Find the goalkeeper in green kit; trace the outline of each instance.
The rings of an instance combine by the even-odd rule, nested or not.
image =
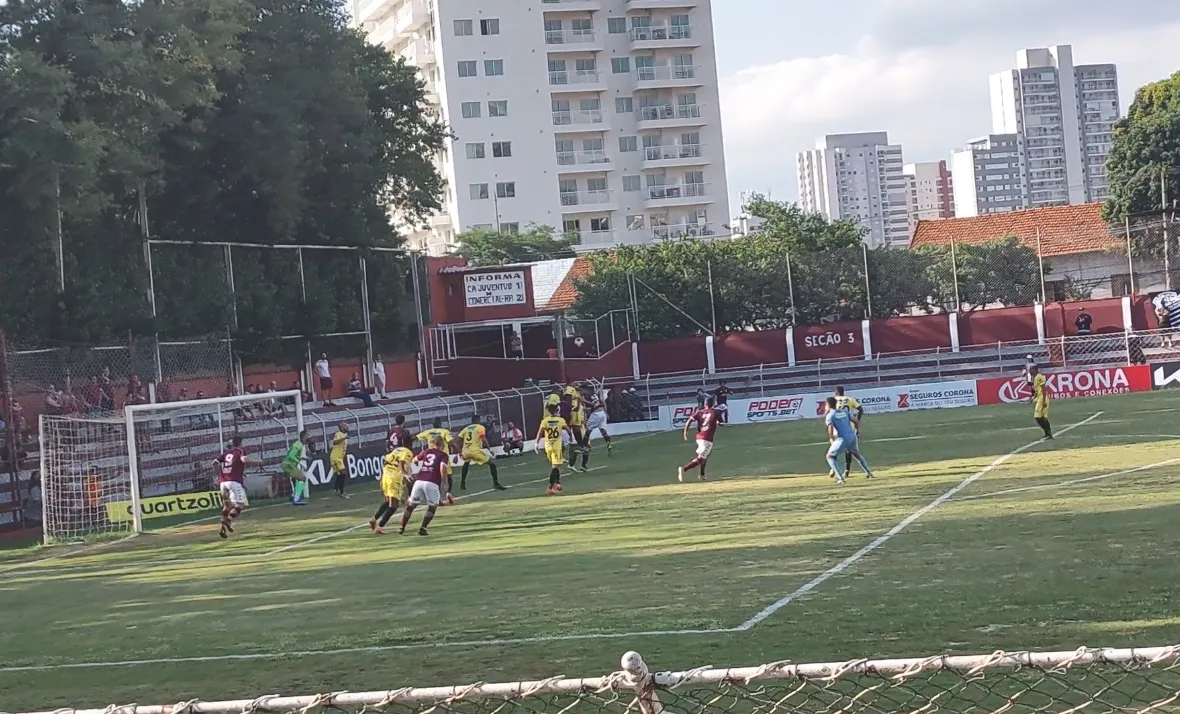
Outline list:
[[[310,436],[308,430],[303,430],[296,441],[291,444],[282,463],[282,470],[290,479],[292,483],[292,494],[291,503],[296,506],[307,505],[309,497],[309,483],[303,467],[307,451],[307,446]]]

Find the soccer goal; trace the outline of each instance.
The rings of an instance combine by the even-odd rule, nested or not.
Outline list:
[[[287,447],[304,427],[302,394],[298,390],[153,404],[128,405],[120,418],[40,416],[40,460],[43,534],[46,544],[116,537],[145,532],[145,524],[171,525],[180,520],[215,515],[221,504],[218,488],[218,471],[214,463],[235,435],[242,436],[246,453],[264,461],[262,472],[247,473],[248,484],[279,472],[278,466]]]

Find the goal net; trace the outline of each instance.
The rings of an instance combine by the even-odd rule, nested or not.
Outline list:
[[[247,474],[247,491],[272,496],[284,480],[272,478],[287,447],[304,427],[302,397],[298,390],[175,402],[129,405],[118,418],[79,418],[43,415],[40,420],[40,462],[44,541],[48,543],[74,542],[133,534],[157,524],[162,526],[215,514],[221,503],[218,491],[218,470],[213,462],[235,436],[242,436],[246,452],[268,465]]]
[[[1139,714],[1175,712],[1180,704],[1180,646],[1129,649],[1084,649],[1062,652],[1028,652],[799,664],[784,661],[739,668],[703,667],[686,671],[653,673],[635,652],[624,654],[621,670],[604,676],[576,679],[557,677],[541,680],[420,688],[404,687],[365,692],[326,691],[296,695],[269,694],[247,699],[208,701],[178,697],[160,705],[112,704],[98,709],[62,708],[40,714],[235,714],[258,712],[270,714],[426,714],[444,712],[463,714],[853,714],[988,714]]]

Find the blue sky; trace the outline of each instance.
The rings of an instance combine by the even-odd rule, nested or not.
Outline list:
[[[729,188],[734,206],[740,192],[754,190],[792,201],[798,196],[794,169],[796,152],[812,147],[817,136],[832,132],[888,130],[892,141],[903,144],[906,162],[945,159],[962,143],[990,130],[987,75],[1013,66],[1017,49],[1072,43],[1077,63],[1115,62],[1119,65],[1121,99],[1128,106],[1137,87],[1180,70],[1180,1],[1174,0],[836,0],[803,3],[796,0],[712,0],[719,63]]]

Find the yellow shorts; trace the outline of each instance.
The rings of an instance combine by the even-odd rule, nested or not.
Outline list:
[[[563,465],[565,461],[563,446],[559,443],[557,444],[546,444],[545,451],[547,458],[552,466]]]
[[[399,476],[382,476],[381,481],[381,489],[383,497],[387,498],[396,498],[400,500],[404,498],[405,483],[403,478]]]
[[[1048,410],[1049,407],[1047,402],[1038,402],[1034,404],[1034,418],[1038,419],[1043,418],[1047,418]]]
[[[337,473],[346,473],[346,468],[344,459],[332,459],[330,465],[333,471]]]
[[[486,465],[490,460],[486,453],[482,450],[474,450],[472,451],[464,451],[461,456],[462,460],[467,463],[479,465]]]

